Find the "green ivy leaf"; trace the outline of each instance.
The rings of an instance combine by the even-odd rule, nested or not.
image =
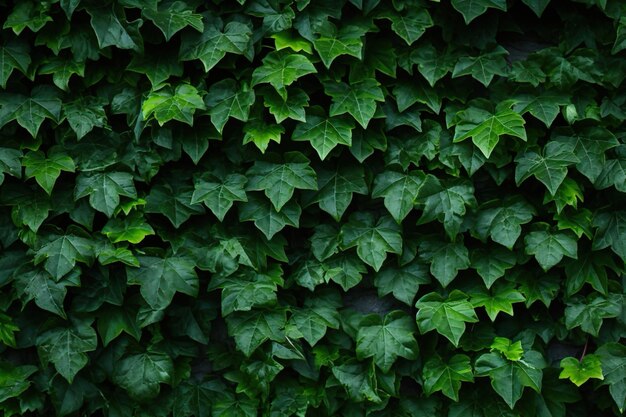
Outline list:
[[[430,272],[445,289],[454,279],[457,275],[459,270],[463,270],[469,268],[470,262],[467,249],[462,241],[450,242],[441,241],[431,237],[421,240],[419,247],[420,258],[426,262],[430,263]]]
[[[84,321],[74,320],[65,327],[57,327],[46,331],[37,337],[37,343],[39,355],[46,362],[51,361],[61,376],[71,383],[78,372],[87,365],[88,359],[87,352],[94,351],[97,347],[97,337],[96,332],[91,326],[89,321]]]
[[[576,239],[565,232],[551,232],[547,230],[537,231],[531,232],[524,238],[526,253],[534,256],[545,272],[559,263],[564,256],[576,259],[578,255]]]
[[[40,74],[52,74],[53,83],[59,88],[67,92],[69,88],[69,81],[72,75],[76,75],[80,77],[84,77],[85,63],[72,60],[67,60],[56,57],[48,60],[39,67],[38,72]]]
[[[16,276],[16,282],[19,284],[18,295],[25,303],[33,299],[36,305],[40,308],[58,315],[64,319],[67,317],[64,308],[64,301],[67,291],[67,286],[74,286],[79,284],[75,277],[71,276],[56,281],[48,272],[43,269],[29,269]]]
[[[0,362],[0,372],[3,376],[2,380],[0,383],[0,402],[5,403],[8,399],[18,397],[30,387],[31,381],[27,379],[37,371],[37,367],[30,365],[24,365],[16,366],[13,364],[6,362]]]
[[[537,351],[526,351],[522,360],[516,361],[511,361],[504,358],[499,353],[490,353],[481,355],[476,361],[475,368],[476,372],[476,376],[489,376],[494,390],[501,396],[511,409],[513,408],[522,395],[524,387],[528,387],[539,393],[541,390],[543,373],[541,369],[545,366],[543,358]]]
[[[468,182],[459,180],[455,180],[447,182],[440,182],[436,188],[432,179],[433,186],[423,190],[422,195],[416,199],[416,203],[423,207],[423,211],[422,215],[418,221],[418,225],[437,220],[443,223],[447,234],[451,239],[455,238],[459,231],[466,211],[466,206],[472,207],[476,205],[473,185]]]
[[[392,21],[391,29],[409,45],[411,45],[423,35],[427,29],[433,26],[433,22],[427,9],[416,7],[414,8],[410,8],[403,14],[391,14],[387,17]]]
[[[374,282],[380,297],[391,294],[397,299],[412,306],[420,285],[429,284],[431,280],[427,270],[426,265],[420,264],[415,261],[405,266],[400,267],[390,266],[384,268],[375,275]]]
[[[124,219],[116,218],[110,219],[104,226],[102,229],[102,233],[108,237],[113,243],[126,242],[137,244],[144,240],[146,236],[155,234],[154,230],[142,215],[131,215],[123,218]]]
[[[131,397],[140,400],[146,400],[154,398],[160,393],[160,383],[169,383],[174,376],[175,370],[173,360],[165,353],[150,348],[145,352],[132,354],[125,357],[120,360],[114,371],[113,380],[121,387],[126,390]]]
[[[457,125],[455,132],[454,142],[460,142],[471,137],[473,142],[481,151],[488,159],[499,142],[501,136],[506,135],[517,137],[525,141],[527,140],[526,132],[524,128],[525,121],[519,114],[511,110],[505,109],[491,115],[485,119],[481,118],[470,124]],[[471,126],[476,123],[475,127]]]
[[[272,203],[266,199],[256,195],[249,195],[247,202],[239,205],[239,217],[240,221],[254,221],[255,226],[262,232],[269,241],[286,226],[298,227],[301,213],[301,208],[295,201],[291,201],[282,206],[280,212],[276,210]]]
[[[173,35],[188,26],[201,33],[204,31],[204,25],[202,19],[202,15],[194,13],[184,1],[175,1],[168,4],[162,10],[147,8],[142,11],[143,15],[154,23],[161,31],[165,37],[166,41],[169,41]]]
[[[280,211],[283,207],[292,197],[295,189],[317,190],[317,181],[315,172],[309,165],[309,161],[303,154],[296,152],[292,152],[284,155],[285,163],[277,163],[261,161],[256,161],[254,165],[247,171],[246,175],[249,179],[246,189],[250,191],[264,191],[266,196],[270,199],[276,211]]]
[[[105,111],[103,107],[106,103],[96,98],[90,97],[80,97],[75,101],[63,104],[63,115],[69,124],[71,128],[75,133],[78,140],[82,139],[86,134],[90,132],[96,127],[102,128],[107,125],[107,119]]]
[[[507,270],[516,265],[516,258],[514,253],[501,247],[497,246],[486,249],[476,249],[471,251],[470,255],[471,263],[471,267],[476,269],[477,273],[481,276],[486,287],[488,289],[493,285],[496,280],[504,276]]]
[[[469,292],[470,300],[474,308],[479,307],[485,307],[486,312],[493,323],[496,320],[498,313],[503,312],[511,316],[514,316],[513,307],[514,303],[524,302],[526,299],[515,287],[515,283],[504,283],[500,281],[494,285],[491,289],[487,290],[479,287],[475,288]]]
[[[281,136],[285,131],[284,126],[273,124],[267,124],[259,120],[252,120],[245,124],[243,130],[245,133],[243,140],[243,145],[251,142],[255,144],[258,149],[264,154],[272,140],[279,145],[281,140]]]
[[[266,56],[263,60],[263,64],[255,69],[252,75],[252,86],[263,83],[268,83],[274,87],[283,100],[287,100],[287,92],[286,87],[290,85],[303,76],[317,72],[315,68],[308,58],[303,55],[286,51],[274,51]]]
[[[146,205],[145,209],[146,213],[160,213],[167,217],[173,226],[178,228],[190,218],[193,214],[203,214],[205,211],[194,198],[195,192],[191,186],[174,186],[164,183],[152,187],[149,194],[146,197]]]
[[[84,197],[89,196],[89,203],[95,209],[111,217],[120,203],[120,195],[134,199],[138,196],[133,181],[133,175],[123,172],[96,172],[94,173],[82,173],[77,177],[76,186],[74,192],[74,199],[77,200]]]
[[[26,74],[31,63],[30,51],[27,43],[19,41],[11,41],[0,47],[0,86],[2,89],[6,89],[8,80],[14,70],[18,69],[22,74]]]
[[[384,96],[379,83],[373,78],[366,78],[358,81],[354,81],[348,84],[340,82],[325,83],[324,88],[326,94],[332,97],[332,104],[329,111],[330,116],[337,116],[342,114],[349,113],[365,130],[376,112],[377,102],[384,102]]]
[[[488,8],[495,8],[503,11],[507,10],[506,0],[452,0],[453,7],[463,15],[466,24],[468,24],[476,18],[485,13]]]
[[[193,125],[193,116],[196,110],[204,110],[205,106],[201,96],[196,88],[188,84],[182,84],[173,89],[169,87],[165,87],[150,93],[142,105],[142,116],[145,121],[149,120],[152,115],[162,127],[167,121],[176,120],[186,123],[191,126]]]
[[[399,311],[395,311],[384,316],[384,318],[378,315],[372,315],[367,317],[360,322],[356,340],[356,349],[357,359],[362,360],[366,358],[372,357],[377,366],[385,373],[389,372],[391,367],[398,357],[402,357],[406,359],[413,359],[417,358],[418,350],[418,345],[413,335],[415,326],[411,318],[404,313]]]
[[[495,75],[503,76],[507,74],[508,68],[505,57],[509,53],[503,48],[499,46],[492,50],[475,57],[460,57],[453,69],[452,77],[454,78],[466,75],[470,75],[475,79],[480,82],[487,88]],[[503,0],[485,0],[490,2],[503,2]],[[466,0],[456,0],[457,3]],[[477,0],[476,3],[479,3],[484,0]],[[455,0],[453,0],[453,5],[455,5]],[[470,4],[474,0],[469,0]]]
[[[354,126],[353,122],[341,117],[326,117],[313,114],[309,114],[306,118],[306,122],[296,125],[291,139],[294,141],[309,141],[318,154],[323,161],[333,149],[339,144],[351,146],[352,142],[352,130]]]
[[[211,117],[211,121],[220,134],[221,134],[225,125],[229,118],[233,118],[245,122],[248,120],[250,108],[255,101],[255,96],[253,91],[246,85],[239,85],[234,79],[225,79],[212,85],[205,98],[206,104],[209,109],[209,113]]]
[[[29,96],[18,94],[2,93],[0,96],[0,128],[12,120],[16,120],[18,124],[27,130],[34,139],[37,135],[40,128],[45,119],[49,119],[56,123],[59,121],[61,110],[61,101],[58,96],[57,90],[51,87],[42,85],[34,88]]]
[[[234,313],[226,317],[229,334],[233,336],[237,347],[246,357],[250,357],[254,351],[266,341],[270,339],[275,341],[279,341],[283,339],[283,330],[287,321],[284,311],[274,309],[270,311],[257,309],[251,311]]]
[[[226,214],[230,209],[235,201],[240,201],[244,202],[248,201],[245,190],[245,186],[248,180],[245,176],[238,174],[229,174],[215,173],[200,177],[195,183],[193,193],[190,200],[191,204],[203,202],[213,213],[222,222]]]
[[[326,22],[319,38],[312,41],[315,48],[326,68],[330,68],[333,61],[338,57],[344,55],[348,55],[356,58],[361,59],[363,46],[362,37],[368,29],[357,25],[344,25],[337,29],[331,22]]]
[[[30,151],[23,157],[22,164],[26,169],[26,178],[34,178],[49,196],[57,179],[62,171],[71,172],[75,172],[75,164],[71,157],[66,154],[58,152],[50,152],[47,158],[43,152],[39,151]]]
[[[388,253],[400,254],[402,251],[401,229],[393,219],[387,216],[383,216],[376,218],[371,212],[357,212],[351,216],[347,224],[342,227],[342,233],[343,237],[342,244],[343,248],[346,249],[356,246],[358,256],[366,263],[372,267],[378,272],[386,258]]]
[[[430,358],[424,365],[423,371],[424,387],[426,395],[431,395],[436,392],[440,391],[449,398],[455,401],[459,401],[459,392],[462,382],[474,382],[472,369],[469,356],[461,354],[456,354],[447,362],[437,355]]]
[[[86,238],[67,233],[64,235],[53,235],[53,238],[39,249],[36,254],[34,260],[36,264],[40,263],[45,261],[44,266],[45,270],[48,271],[57,282],[64,276],[73,269],[77,262],[89,264],[94,260],[94,247],[92,241]]]
[[[581,360],[571,357],[563,358],[560,363],[562,370],[559,376],[560,379],[568,379],[574,383],[578,388],[587,381],[592,378],[603,380],[602,365],[600,357],[594,354],[588,354]]]
[[[332,371],[334,376],[345,389],[350,399],[357,402],[365,401],[365,400],[377,403],[381,402],[381,399],[377,393],[377,384],[375,371],[372,362],[372,367],[368,368],[367,364],[357,363],[346,363],[341,365],[332,367]]]
[[[565,311],[565,324],[568,330],[580,326],[583,331],[597,337],[601,327],[605,318],[614,318],[621,314],[623,306],[624,300],[622,296],[615,294],[611,294],[608,298],[596,293],[592,293],[588,297],[584,298],[578,296],[571,299],[567,304]]]
[[[595,353],[600,357],[602,364],[602,373],[604,377],[602,384],[609,386],[609,391],[621,413],[626,409],[626,374],[624,370],[626,367],[626,348],[623,344],[617,343],[607,343],[599,348]]]
[[[337,309],[340,305],[338,297],[328,296],[321,296],[323,297],[307,298],[303,308],[296,310],[290,318],[287,328],[295,327],[296,331],[287,330],[287,336],[294,335],[303,337],[311,346],[315,346],[324,336],[329,328],[338,329],[340,325],[340,317]]]
[[[459,341],[465,330],[465,323],[473,323],[478,322],[478,318],[475,313],[472,305],[468,300],[468,296],[464,293],[458,290],[453,290],[446,298],[439,294],[432,292],[423,296],[417,301],[415,305],[418,310],[416,317],[417,324],[421,334],[434,330],[445,337],[456,346],[458,346]]]
[[[389,170],[378,175],[375,179],[372,191],[372,197],[377,198],[384,197],[384,202],[385,206],[394,219],[399,223],[405,218],[414,207],[418,198],[435,194],[439,191],[439,181],[431,175],[427,175],[421,171],[411,171],[407,173],[402,173]]]
[[[185,257],[177,256],[156,257],[152,256],[139,256],[140,268],[127,267],[126,272],[129,284],[141,285],[140,292],[144,299],[152,309],[157,310],[166,308],[171,302],[175,294],[179,292],[193,297],[197,296],[199,283],[197,274],[194,269],[195,265],[191,259]]]
[[[252,33],[249,26],[241,22],[233,21],[228,23],[224,26],[220,19],[214,18],[210,19],[205,19],[203,34],[189,32],[182,35],[179,59],[183,61],[188,61],[197,59],[201,61],[204,67],[205,72],[209,72],[212,68],[224,58],[227,53],[239,54],[240,55],[245,54],[248,48]]]
[[[510,249],[514,246],[522,231],[521,225],[528,223],[532,220],[536,212],[533,206],[521,198],[516,197],[512,197],[496,204],[490,203],[482,207],[477,216],[475,227],[475,232],[482,240],[486,240],[488,235],[496,242],[501,244]]]
[[[516,157],[515,162],[516,162],[515,179],[517,186],[530,177],[533,176],[544,184],[553,197],[557,190],[567,175],[568,166],[579,163],[580,161],[573,151],[573,144],[566,146],[561,142],[549,142],[545,147],[542,155],[533,151],[529,151]]]
[[[365,174],[363,168],[357,165],[340,163],[333,169],[329,169],[321,168],[317,170],[318,190],[313,198],[312,203],[317,202],[321,210],[325,211],[333,217],[336,221],[340,221],[342,217],[352,200],[354,193],[361,194],[367,194],[368,190],[365,180]]]

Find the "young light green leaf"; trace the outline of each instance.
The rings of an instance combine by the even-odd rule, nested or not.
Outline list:
[[[16,120],[18,124],[27,130],[34,139],[37,135],[40,128],[45,119],[49,119],[56,123],[58,123],[60,117],[62,104],[57,92],[53,87],[43,85],[33,88],[30,96],[26,96],[19,94],[4,93],[0,95],[0,128],[12,120]]]
[[[593,354],[589,354],[584,356],[580,362],[577,358],[571,357],[563,358],[560,363],[562,370],[559,375],[559,379],[568,379],[578,387],[579,387],[587,381],[592,378],[603,380],[604,378],[602,370],[602,365],[600,356]]]
[[[30,365],[16,365],[10,362],[1,361],[0,364],[0,373],[4,376],[0,384],[0,403],[5,403],[12,398],[18,397],[29,388],[31,382],[28,378],[37,371],[37,367]]]
[[[393,219],[387,216],[382,216],[377,218],[370,212],[357,212],[351,216],[347,224],[342,227],[342,233],[343,237],[342,246],[346,249],[356,246],[358,255],[364,262],[373,267],[375,271],[379,271],[388,254],[389,253],[401,254],[402,250],[401,229]]]
[[[401,311],[394,311],[382,317],[378,315],[370,315],[360,322],[356,340],[356,349],[357,359],[362,360],[366,358],[372,357],[377,366],[385,373],[389,372],[391,367],[398,357],[402,357],[406,359],[413,359],[417,358],[418,350],[418,346],[413,334],[415,331],[415,325],[411,318]]]
[[[503,355],[507,360],[512,361],[520,361],[524,355],[524,350],[522,346],[522,342],[520,340],[513,342],[509,339],[504,337],[495,337],[492,344],[490,346],[490,351],[492,352],[496,351]]]
[[[118,218],[109,219],[102,229],[102,233],[110,239],[112,243],[127,242],[134,244],[140,243],[146,236],[155,234],[154,230],[142,215],[135,215],[133,212],[133,215],[127,216],[122,219]]]
[[[458,346],[459,341],[466,329],[465,323],[473,323],[478,322],[478,318],[475,313],[472,305],[468,300],[468,296],[464,293],[458,290],[453,290],[446,298],[437,293],[432,292],[423,296],[417,301],[415,305],[418,310],[416,317],[417,324],[421,334],[434,330],[445,337],[456,346]]]

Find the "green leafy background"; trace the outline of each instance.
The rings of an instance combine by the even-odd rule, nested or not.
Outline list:
[[[0,0],[0,409],[5,415],[200,417],[307,416],[445,416],[449,417],[621,415],[626,407],[626,324],[624,265],[626,258],[626,88],[626,4],[621,0],[46,0]]]

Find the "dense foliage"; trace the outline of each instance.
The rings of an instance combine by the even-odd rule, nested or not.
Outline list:
[[[626,322],[624,264],[626,257],[626,3],[621,0],[163,0],[0,0],[0,409],[6,415],[199,417],[308,416],[526,416],[553,417],[622,414],[626,406]]]

